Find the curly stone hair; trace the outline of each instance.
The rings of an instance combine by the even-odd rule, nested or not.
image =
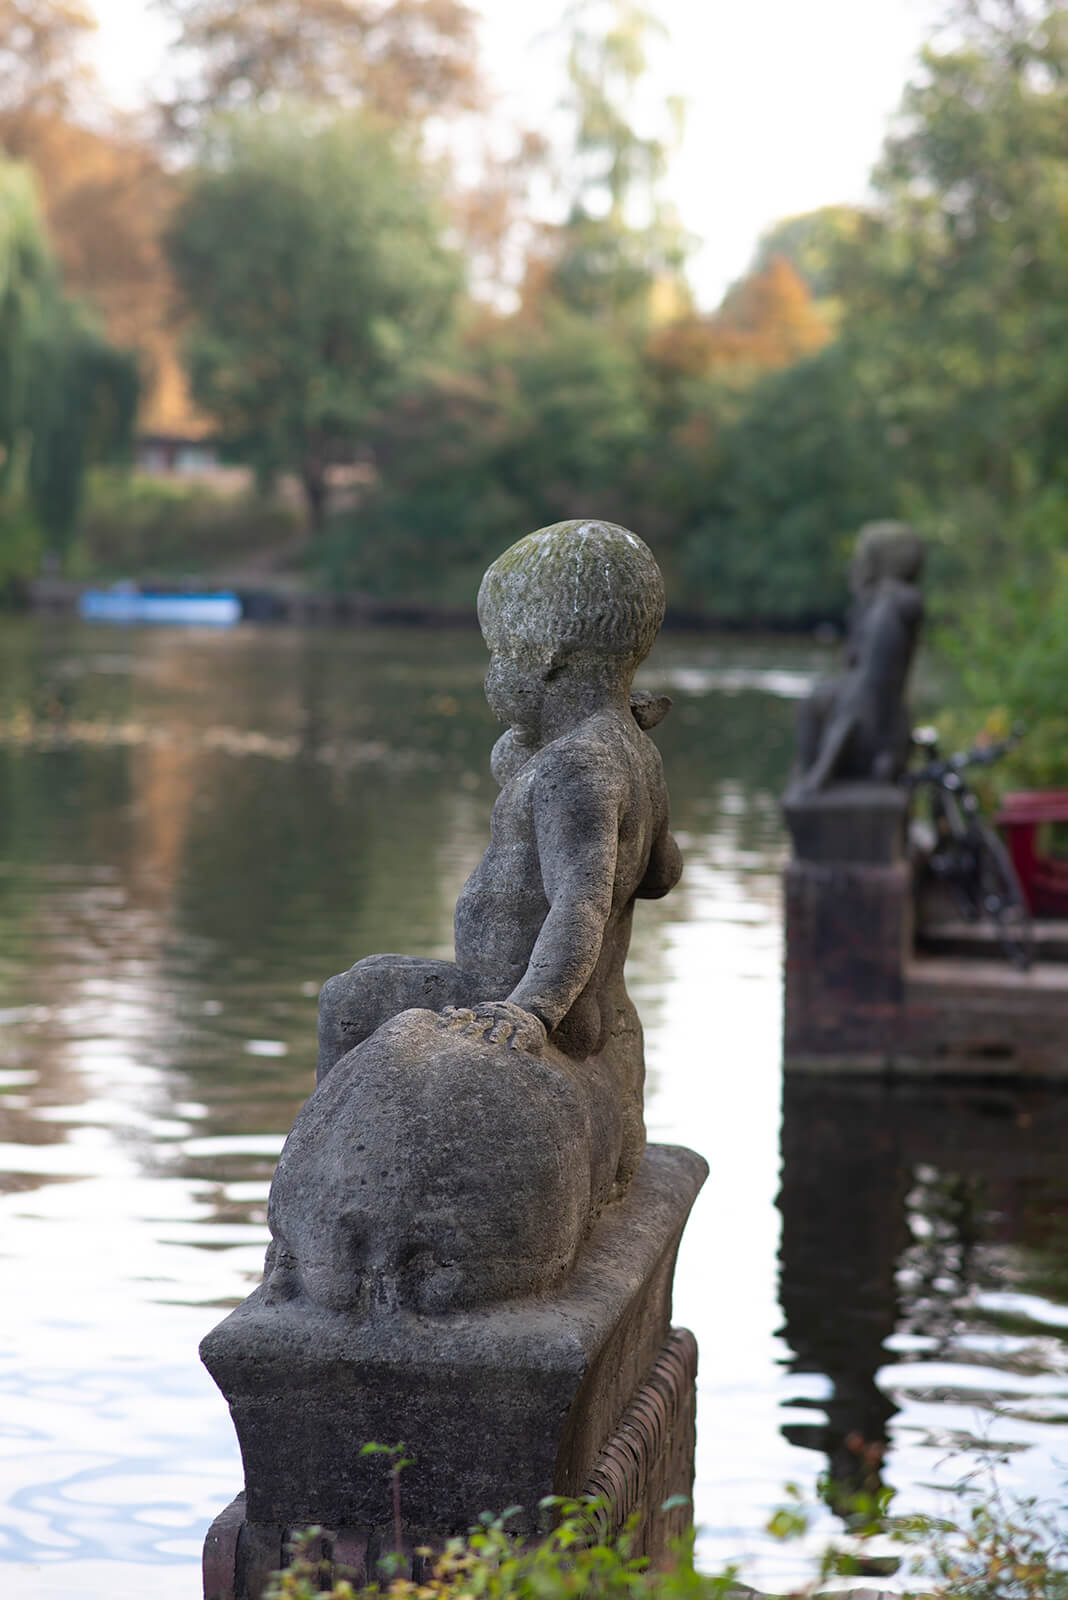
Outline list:
[[[620,666],[636,667],[650,651],[664,616],[665,602],[663,579],[653,555],[641,539],[621,526],[603,521],[569,520],[535,531],[510,547],[487,569],[478,594],[478,618],[488,645],[506,641],[511,648],[541,658],[567,656],[580,652],[617,661]]]

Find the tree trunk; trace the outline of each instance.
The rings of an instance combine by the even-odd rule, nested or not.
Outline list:
[[[302,467],[301,475],[308,511],[309,525],[312,533],[317,534],[321,531],[326,519],[327,498],[327,487],[325,469],[320,461],[305,461]]]

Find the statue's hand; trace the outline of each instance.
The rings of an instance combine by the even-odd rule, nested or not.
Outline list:
[[[512,1048],[532,1054],[539,1054],[546,1042],[547,1036],[546,1028],[539,1018],[508,1001],[479,1002],[472,1008],[445,1007],[440,1013],[450,1027],[472,1037],[484,1037],[490,1042],[508,1045]]]

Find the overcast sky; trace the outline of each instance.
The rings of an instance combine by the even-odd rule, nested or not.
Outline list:
[[[761,231],[776,219],[825,204],[863,199],[869,170],[935,11],[934,0],[653,0],[670,33],[655,54],[652,88],[658,95],[680,94],[687,103],[686,132],[667,185],[687,228],[703,242],[690,270],[701,303],[710,308],[745,267]],[[476,0],[483,15],[483,62],[502,119],[542,127],[563,88],[561,52],[552,35],[564,0],[529,7],[520,0]],[[95,59],[110,93],[128,106],[136,103],[160,71],[167,33],[145,0],[92,0],[100,22]]]

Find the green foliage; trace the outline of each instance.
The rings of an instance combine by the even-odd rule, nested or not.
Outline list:
[[[879,424],[842,346],[836,343],[814,357],[764,379],[749,392],[740,417],[726,430],[721,443],[722,463],[713,513],[697,523],[685,542],[682,560],[689,591],[707,614],[724,619],[813,621],[842,614],[845,604],[845,564],[851,541],[862,521],[896,514],[895,486],[871,469],[878,456]]]
[[[753,1593],[739,1586],[735,1567],[713,1576],[695,1571],[693,1532],[678,1542],[666,1570],[652,1572],[644,1560],[633,1556],[633,1526],[615,1538],[603,1536],[608,1508],[599,1501],[567,1501],[550,1497],[542,1505],[554,1524],[536,1540],[522,1539],[508,1528],[516,1512],[482,1516],[465,1538],[451,1539],[437,1556],[423,1550],[431,1571],[416,1581],[408,1578],[395,1560],[387,1557],[381,1580],[358,1590],[347,1580],[326,1588],[319,1557],[324,1530],[311,1528],[294,1541],[292,1563],[273,1578],[266,1600],[363,1600],[386,1594],[405,1600],[566,1600],[570,1597],[610,1600],[727,1600]],[[813,1580],[795,1592],[800,1596],[826,1592],[827,1581],[844,1578],[878,1579],[906,1570],[917,1581],[903,1592],[921,1600],[1065,1600],[1068,1595],[1068,1529],[1058,1508],[1005,1493],[996,1474],[1002,1459],[990,1453],[978,1469],[955,1486],[947,1516],[894,1513],[894,1491],[885,1486],[842,1503],[838,1486],[821,1479],[820,1493],[846,1521],[849,1537],[831,1542],[816,1560]],[[768,1533],[784,1542],[799,1539],[810,1533],[814,1510],[795,1485],[787,1485],[787,1500],[769,1518]],[[400,1446],[384,1451],[393,1459]]]
[[[40,567],[43,545],[40,527],[24,497],[0,492],[0,603],[17,603],[23,595],[26,582],[35,576]]]
[[[313,522],[322,520],[327,467],[354,460],[373,416],[426,361],[447,327],[459,283],[458,262],[446,247],[430,178],[392,133],[355,113],[329,118],[305,108],[238,116],[216,125],[169,236],[170,259],[195,323],[187,351],[195,400],[217,420],[225,440],[266,479],[284,468],[297,471],[305,487]]]
[[[131,426],[137,391],[136,370],[131,360],[106,343],[85,310],[64,296],[57,267],[44,233],[32,180],[27,170],[11,162],[0,162],[0,583],[28,576],[37,568],[42,548],[63,549],[77,523],[86,466],[121,449]]]
[[[1063,473],[1068,325],[1064,293],[1068,238],[1068,36],[1059,8],[1033,26],[1021,9],[1002,0],[998,26],[983,28],[952,49],[925,52],[922,74],[906,93],[901,130],[889,142],[876,178],[881,202],[837,261],[846,337],[868,362],[896,443],[893,466],[934,503],[963,484],[986,488],[1005,506],[1017,504],[1037,482]]]
[[[461,277],[440,216],[441,175],[419,156],[416,129],[432,104],[468,95],[471,11],[458,0],[367,6],[360,1],[243,9],[231,0],[171,0],[204,75],[185,97],[198,125],[211,81],[236,112],[207,131],[170,234],[170,257],[189,310],[188,364],[197,403],[217,421],[221,441],[266,482],[285,470],[301,480],[314,526],[325,522],[329,469],[360,463],[359,503],[328,526],[314,558],[331,582],[384,595],[466,607],[485,562],[525,528],[590,513],[630,523],[654,542],[674,605],[727,622],[806,624],[843,613],[845,554],[859,524],[873,518],[906,517],[932,538],[931,603],[958,668],[949,725],[965,734],[1022,718],[1032,727],[1004,781],[1068,781],[1068,729],[1054,686],[1064,681],[1068,483],[1068,7],[1045,0],[951,0],[949,26],[924,54],[878,168],[870,207],[831,206],[776,224],[759,243],[754,269],[711,318],[695,313],[681,274],[688,244],[661,195],[679,114],[669,103],[654,132],[634,117],[661,25],[643,0],[573,0],[565,10],[571,151],[555,182],[563,223],[535,228],[519,314],[507,319],[469,308],[466,330],[452,338]],[[0,168],[0,581],[32,571],[46,542],[61,548],[77,526],[85,467],[122,443],[133,399],[133,372],[63,295],[25,173]],[[168,529],[163,493],[100,481],[88,507],[82,557],[95,570],[178,569],[212,563],[212,521],[226,550],[245,548],[247,508],[182,497]],[[426,25],[424,54],[406,47],[410,17]],[[824,307],[815,314],[794,268]]]
[[[1031,730],[1011,762],[996,770],[998,784],[1063,782],[1068,776],[1068,724],[1054,685],[1064,677],[1068,587],[1063,558],[1068,530],[1068,106],[1068,10],[1052,4],[1027,9],[1008,0],[958,4],[951,44],[924,52],[922,72],[906,93],[900,127],[888,144],[877,178],[880,206],[861,227],[853,248],[838,253],[839,287],[844,301],[843,346],[875,392],[899,508],[934,536],[933,594],[943,617],[942,643],[959,668],[955,710],[943,721],[953,737],[970,738],[981,723],[996,731],[1022,718]]]
[[[170,480],[117,469],[95,468],[89,474],[75,558],[83,575],[107,578],[165,576],[238,566],[243,558],[292,542],[299,532],[300,519],[296,511],[277,501],[246,495],[224,495],[196,482]]]
[[[927,1554],[916,1564],[921,1572],[934,1571],[933,1600],[1062,1600],[1068,1593],[1068,1544],[1056,1513],[1032,1498],[1009,1501],[993,1482],[989,1488],[964,1485],[962,1513],[956,1522],[931,1524],[925,1519],[915,1519],[907,1534],[927,1544]]]
[[[116,456],[129,436],[135,411],[138,388],[136,367],[130,357],[110,346],[81,309],[61,300],[48,330],[36,343],[36,358],[29,393],[33,441],[28,478],[31,501],[51,549],[64,547],[78,524],[86,473],[91,463]]]
[[[401,592],[447,604],[467,605],[488,559],[525,530],[576,515],[636,516],[631,493],[636,461],[648,442],[648,417],[638,355],[596,323],[553,309],[539,326],[505,325],[469,343],[457,368],[439,372],[384,416],[370,437],[380,481],[351,516],[336,519],[328,534],[325,557],[333,582],[382,594]]]
[[[296,1542],[294,1562],[272,1580],[267,1600],[346,1600],[387,1594],[401,1600],[567,1600],[724,1600],[735,1590],[733,1571],[715,1577],[698,1574],[693,1564],[693,1536],[680,1541],[671,1566],[664,1572],[648,1572],[646,1560],[632,1556],[632,1529],[613,1539],[604,1540],[599,1536],[604,1509],[600,1503],[548,1499],[542,1507],[556,1519],[551,1531],[536,1541],[524,1541],[508,1530],[514,1512],[495,1517],[485,1513],[465,1538],[452,1539],[432,1562],[430,1574],[415,1582],[399,1574],[386,1575],[381,1582],[359,1590],[343,1579],[330,1589],[320,1588],[319,1564],[313,1552],[323,1530],[311,1529]]]
[[[907,1567],[920,1586],[904,1591],[915,1600],[1062,1600],[1068,1597],[1068,1528],[1062,1508],[1005,1492],[996,1471],[1006,1458],[987,1450],[978,1466],[954,1486],[947,1516],[894,1514],[894,1491],[884,1486],[874,1493],[853,1496],[848,1505],[841,1505],[838,1487],[829,1478],[820,1479],[820,1493],[844,1518],[852,1536],[847,1544],[831,1543],[819,1561],[819,1586],[829,1578],[890,1575],[902,1569],[902,1558],[892,1553],[895,1547],[913,1551]],[[797,1539],[809,1532],[813,1514],[798,1489],[787,1486],[787,1503],[776,1510],[766,1527],[773,1536],[783,1540]]]
[[[379,485],[355,521],[334,534],[334,574],[381,590],[404,583],[459,599],[507,530],[588,510],[633,523],[656,542],[675,602],[723,620],[808,622],[843,613],[845,555],[862,521],[901,516],[933,537],[932,594],[950,596],[962,667],[959,696],[972,722],[997,714],[1043,721],[1019,756],[1049,779],[1068,762],[1048,686],[1061,679],[1058,549],[1063,548],[1068,436],[1068,13],[1049,7],[1034,15],[1005,0],[960,7],[950,45],[927,51],[878,174],[877,205],[868,211],[834,207],[783,223],[763,240],[758,260],[785,253],[833,304],[839,335],[831,346],[768,375],[739,367],[729,380],[696,377],[709,331],[692,318],[686,336],[635,339],[644,269],[624,213],[636,187],[653,186],[664,147],[646,147],[627,122],[625,86],[640,75],[649,20],[639,7],[610,6],[607,31],[590,29],[591,6],[578,11],[571,68],[582,180],[548,290],[568,311],[546,311],[470,343],[453,369],[386,421],[378,442]],[[1008,642],[1020,643],[1007,673]]]
[[[877,205],[865,213],[832,208],[780,224],[760,249],[785,251],[823,292],[834,294],[839,337],[832,347],[751,389],[742,417],[724,437],[719,503],[686,541],[684,566],[706,609],[715,612],[718,592],[742,618],[779,613],[794,595],[797,615],[814,615],[842,601],[841,566],[850,534],[867,518],[901,516],[917,523],[934,541],[930,591],[943,647],[959,668],[947,728],[961,739],[1023,719],[1031,731],[997,781],[1047,783],[1068,780],[1068,724],[1058,695],[1066,670],[1068,493],[1068,9],[1006,0],[959,0],[945,42],[926,51],[876,175]]]
[[[863,220],[864,213],[854,206],[832,205],[783,219],[764,232],[759,240],[751,271],[765,267],[777,256],[782,256],[794,266],[816,299],[823,300],[834,297],[837,287],[837,265],[839,252],[854,239]]]

